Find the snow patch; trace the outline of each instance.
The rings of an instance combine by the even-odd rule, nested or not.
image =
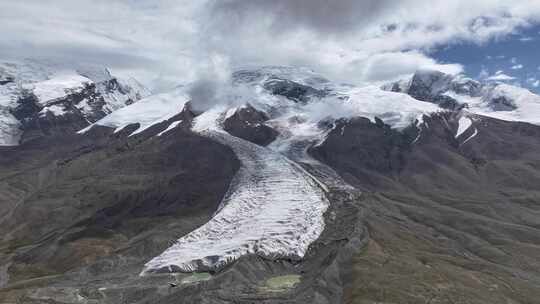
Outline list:
[[[0,146],[13,146],[18,145],[20,138],[22,134],[20,122],[11,114],[8,108],[0,106]]]
[[[323,119],[331,117],[336,119],[341,118],[364,117],[368,118],[374,121],[376,117],[393,128],[400,129],[404,128],[415,122],[423,123],[423,117],[430,114],[441,110],[438,106],[430,103],[417,100],[404,93],[398,93],[385,91],[375,86],[365,86],[367,87],[355,88],[339,92],[339,95],[349,97],[347,98],[332,97],[309,103],[305,106],[307,114],[312,119],[319,121]]]
[[[48,80],[36,83],[32,85],[34,94],[38,99],[38,100],[43,106],[49,101],[56,100],[72,93],[79,92],[83,89],[86,84],[92,83],[91,80],[83,76],[76,74],[66,74],[64,75],[60,75]]]
[[[459,123],[456,135],[455,134],[455,138],[457,138],[472,126],[472,121],[471,119],[464,116],[461,116],[458,122]]]
[[[475,127],[474,133],[461,144],[462,145],[463,145],[468,142],[468,141],[472,139],[478,135],[478,131]]]
[[[60,105],[53,105],[45,107],[38,113],[40,116],[44,116],[48,113],[50,113],[55,116],[61,116],[65,114],[64,108]]]
[[[520,121],[540,125],[540,97],[526,89],[506,84],[499,84],[488,88],[482,97],[473,97],[451,93],[445,94],[463,103],[467,103],[469,112],[498,119],[509,121]],[[503,97],[512,103],[512,107],[506,110],[500,110],[494,109],[493,101]]]
[[[140,127],[130,135],[137,134],[158,123],[168,120],[183,110],[184,106],[188,102],[188,98],[181,90],[176,90],[171,92],[150,96],[128,106],[122,108],[110,114],[86,128],[77,133],[82,134],[90,130],[95,125],[110,127],[117,129],[132,124],[139,123]]]
[[[175,121],[170,124],[165,130],[157,134],[157,136],[160,136],[175,128],[181,123],[182,123],[182,120],[178,120],[180,121]]]

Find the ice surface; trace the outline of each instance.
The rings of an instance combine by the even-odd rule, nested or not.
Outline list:
[[[517,121],[528,122],[534,124],[540,124],[540,97],[526,89],[505,84],[497,84],[497,85],[486,88],[483,96],[479,97],[473,97],[457,94],[450,92],[445,94],[463,103],[468,103],[468,112],[508,121]],[[499,98],[504,98],[511,102],[514,109],[510,108],[506,110],[501,110],[494,108],[493,101]]]
[[[111,90],[107,88],[107,82],[96,83],[96,89],[103,97],[106,103],[103,108],[106,113],[110,113],[119,109],[127,105],[128,102],[135,102],[143,98],[150,96],[151,92],[144,87],[136,80],[132,78],[125,79],[116,78],[119,87],[117,89]]]
[[[183,120],[178,120],[180,121],[175,121],[170,124],[165,130],[160,132],[160,133],[157,134],[157,136],[160,136],[177,127],[182,121]]]
[[[21,126],[19,121],[9,112],[9,108],[4,107],[0,106],[0,146],[13,146],[18,144],[21,134],[22,133],[20,129]]]
[[[438,106],[427,102],[419,101],[405,94],[384,91],[377,87],[373,86],[366,86],[368,87],[356,88],[343,94],[350,96],[349,102],[343,102],[342,117],[357,117],[361,116],[369,118],[373,120],[376,116],[392,127],[399,129],[406,127],[415,122],[423,122],[423,116],[442,110]]]
[[[220,118],[226,115],[226,111],[218,107],[206,112],[195,119],[194,130],[231,147],[242,163],[241,167],[219,209],[209,222],[178,240],[175,244],[146,264],[143,273],[155,271],[196,271],[215,270],[247,254],[253,254],[269,258],[280,258],[301,259],[305,254],[310,244],[317,239],[324,229],[324,214],[329,204],[322,190],[314,179],[301,168],[279,153],[232,136],[222,130],[219,125]]]
[[[260,110],[272,112],[282,112],[284,116],[292,117],[296,116],[306,120],[313,125],[324,119],[331,118],[335,119],[357,117],[362,116],[373,120],[378,117],[393,128],[404,128],[416,120],[422,121],[423,116],[442,110],[436,105],[417,100],[404,93],[389,92],[372,85],[357,87],[336,84],[329,81],[309,69],[288,67],[265,67],[253,70],[242,70],[234,74],[236,82],[247,83],[255,87],[251,104]],[[284,97],[271,95],[263,90],[264,82],[273,76],[294,81],[306,85],[330,92],[327,97],[314,99],[305,104],[296,104]]]
[[[21,126],[20,122],[13,116],[10,110],[15,106],[16,99],[16,95],[18,88],[15,83],[8,83],[10,84],[0,85],[0,146],[10,146],[17,145],[21,136],[22,132],[20,128]]]
[[[78,132],[84,133],[91,129],[94,125],[99,125],[115,128],[119,128],[136,123],[140,123],[139,127],[132,135],[139,133],[155,124],[169,119],[181,111],[188,100],[188,98],[181,89],[169,92],[150,96],[140,100],[136,103],[120,109],[110,114],[86,128]]]
[[[80,92],[84,88],[85,84],[89,84],[93,82],[86,77],[76,74],[65,74],[63,75],[59,75],[51,79],[33,84],[33,92],[36,96],[41,104],[46,105],[47,101],[52,101],[66,96],[71,93]]]

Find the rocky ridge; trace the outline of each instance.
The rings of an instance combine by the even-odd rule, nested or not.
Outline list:
[[[410,80],[380,88],[337,85],[309,70],[289,67],[267,67],[233,73],[233,84],[251,88],[246,104],[221,103],[201,114],[191,110],[192,99],[181,89],[147,98],[109,114],[78,133],[65,130],[62,136],[36,137],[16,147],[4,147],[0,154],[4,175],[0,180],[1,204],[7,207],[0,224],[5,236],[0,243],[1,295],[9,303],[117,303],[125,300],[134,303],[342,303],[533,303],[538,296],[540,238],[538,208],[540,173],[540,128],[528,112],[538,106],[538,95],[505,84],[487,84],[430,71],[421,71]],[[248,195],[252,189],[238,182],[246,165],[265,155],[282,160],[321,190],[329,206],[323,216],[324,230],[309,242],[302,257],[286,252],[271,256],[248,251],[215,267],[161,267],[138,276],[148,262],[166,252],[174,254],[190,249],[182,239],[217,218],[221,219],[234,189],[246,192],[246,202],[260,203],[262,199]],[[255,184],[283,173],[275,160],[263,169]],[[297,228],[294,216],[281,223],[294,236]],[[227,140],[213,137],[207,127],[217,127]],[[196,258],[214,259],[198,249]],[[61,221],[48,223],[46,218],[56,217],[62,212]],[[229,233],[211,225],[215,234]],[[289,185],[290,181],[281,178],[273,182]],[[273,228],[262,220],[259,229]],[[257,209],[265,213],[271,201]],[[280,212],[272,212],[279,224]],[[315,207],[313,200],[302,202]],[[314,193],[306,189],[305,198]]]

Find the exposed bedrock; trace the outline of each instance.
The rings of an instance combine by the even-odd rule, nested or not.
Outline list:
[[[272,77],[265,82],[264,87],[266,89],[275,95],[279,95],[298,103],[306,103],[312,98],[320,98],[325,96],[329,93],[324,90],[317,89],[313,87],[285,79],[281,79],[276,77]]]
[[[369,245],[360,253],[355,255],[351,264],[352,279],[346,293],[346,303],[460,303],[534,303],[539,295],[540,271],[540,170],[540,127],[524,123],[507,122],[480,116],[469,116],[473,123],[464,133],[456,138],[461,112],[435,114],[425,118],[414,137],[407,133],[388,130],[385,126],[360,119],[339,122],[324,143],[311,150],[315,157],[331,166],[347,181],[356,187],[367,191],[361,203],[366,215],[366,224],[369,230]]]
[[[84,135],[66,135],[32,140],[17,147],[2,148],[0,152],[0,203],[2,207],[0,217],[0,278],[4,289],[0,289],[0,299],[22,299],[24,304],[32,298],[49,297],[54,300],[59,293],[55,286],[75,287],[80,291],[91,279],[100,281],[106,286],[114,284],[112,277],[137,277],[145,262],[168,247],[171,241],[205,223],[217,208],[239,166],[238,160],[229,148],[190,132],[189,124],[184,128],[180,126],[160,136],[154,136],[168,125],[156,126],[136,136],[127,137],[133,129],[130,125],[114,135],[111,128],[96,127]]]
[[[223,129],[232,135],[262,146],[265,146],[274,141],[278,134],[278,132],[265,124],[268,119],[266,114],[257,110],[250,105],[247,105],[236,110],[234,114],[224,120]]]
[[[0,227],[4,236],[1,241],[0,266],[3,287],[0,291],[0,298],[21,303],[80,303],[117,303],[125,300],[135,303],[185,303],[341,303],[346,282],[351,279],[347,263],[353,253],[360,249],[367,238],[367,232],[362,224],[362,214],[356,203],[360,198],[360,193],[332,189],[326,196],[332,202],[324,217],[326,230],[310,246],[303,259],[245,256],[206,279],[204,274],[161,274],[138,276],[144,264],[167,248],[177,239],[207,222],[218,207],[240,165],[232,150],[217,142],[197,135],[190,131],[193,115],[187,106],[180,114],[133,136],[128,136],[138,128],[137,124],[127,126],[115,133],[111,128],[96,126],[83,135],[37,138],[17,147],[3,149],[0,153],[0,165],[4,167],[1,187],[2,203],[9,211],[1,216]],[[170,131],[163,133],[174,121],[183,121]]]
[[[337,121],[323,142],[313,147],[311,142],[291,143],[291,152],[286,154],[291,163],[325,185],[329,206],[324,216],[325,230],[309,247],[302,259],[248,254],[220,269],[209,269],[211,273],[154,273],[139,277],[144,264],[171,246],[176,240],[207,223],[219,207],[243,161],[239,154],[216,139],[205,138],[190,131],[194,115],[187,106],[181,114],[129,137],[140,126],[133,124],[114,134],[112,128],[94,127],[84,135],[38,138],[18,146],[0,150],[0,203],[9,211],[0,216],[0,268],[0,299],[7,303],[224,303],[457,303],[534,303],[539,296],[540,272],[540,155],[540,127],[524,123],[508,122],[457,111],[434,114],[403,130],[392,129],[381,121],[358,118]],[[246,143],[257,157],[263,157],[259,150],[273,148]],[[178,125],[165,132],[173,122],[181,121]],[[306,148],[317,161],[304,154]]]

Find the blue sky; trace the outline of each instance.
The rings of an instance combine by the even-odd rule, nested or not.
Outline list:
[[[469,42],[454,44],[448,46],[440,47],[430,54],[432,56],[440,62],[446,62],[459,63],[463,65],[465,73],[474,78],[486,78],[497,73],[515,77],[515,80],[508,80],[513,84],[518,84],[540,94],[540,25],[535,25],[524,28],[517,29],[514,33],[498,38],[491,39],[486,43],[481,44]]]

